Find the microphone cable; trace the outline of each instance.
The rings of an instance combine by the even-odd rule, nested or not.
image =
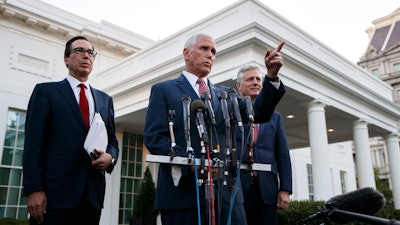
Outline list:
[[[207,157],[208,163],[208,172],[207,174],[208,178],[207,180],[209,188],[209,201],[210,207],[207,209],[210,210],[211,215],[209,223],[211,225],[215,225],[215,208],[214,201],[213,184],[213,180],[211,170],[211,163],[210,150],[209,146],[206,146]],[[207,199],[207,194],[206,197]],[[207,188],[206,186],[205,188]],[[206,185],[207,187],[207,184]],[[209,215],[210,217],[210,214]]]
[[[198,224],[200,225],[201,223],[201,219],[200,202],[200,197],[199,188],[198,175],[197,171],[196,158],[194,153],[192,156],[193,157],[194,171],[196,187],[196,194],[197,206]],[[188,148],[190,152],[192,148],[188,140],[186,140],[187,144],[187,148]]]
[[[183,117],[185,129],[185,134],[186,148],[186,152],[188,157],[188,161],[193,160],[194,171],[196,196],[197,213],[198,219],[198,224],[200,225],[201,223],[201,215],[200,200],[199,181],[198,177],[196,161],[196,157],[194,153],[194,150],[191,145],[190,128],[190,107],[191,99],[189,95],[184,95],[182,98],[182,103],[184,115]]]
[[[244,130],[241,130],[242,140],[245,140],[245,141],[242,141],[241,152],[238,165],[237,168],[237,178],[234,185],[230,203],[229,211],[228,216],[227,225],[230,225],[231,223],[231,217],[233,209],[233,206],[236,195],[236,190],[238,186],[240,179],[240,171],[241,165],[243,158],[245,149],[245,145],[246,147],[248,143],[250,138],[250,131],[249,133],[246,139],[246,141],[244,138]],[[250,121],[250,127],[253,125],[253,121]]]

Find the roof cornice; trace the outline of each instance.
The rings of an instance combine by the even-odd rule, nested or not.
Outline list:
[[[96,46],[102,45],[111,50],[127,55],[132,54],[148,46],[152,45],[155,41],[108,22],[104,21],[97,23],[38,0],[23,1],[21,0],[0,0],[0,18],[10,20],[22,25],[46,32],[52,33],[52,35],[65,37],[65,40],[77,35],[84,35],[96,44]]]

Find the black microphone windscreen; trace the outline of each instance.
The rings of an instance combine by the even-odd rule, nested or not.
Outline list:
[[[252,104],[250,96],[245,96],[244,98],[246,105],[246,111],[250,121],[253,122],[254,120],[254,113]]]
[[[237,92],[232,88],[231,87],[228,91],[228,95],[233,105],[234,113],[236,119],[239,127],[241,127],[242,130],[243,128],[242,120],[241,116],[238,102],[237,97]]]
[[[352,212],[362,214],[368,215],[372,215],[379,211],[385,204],[386,200],[383,195],[383,194],[370,187],[367,187],[353,191],[352,191],[342,195],[335,196],[328,200],[326,203],[327,208],[336,208],[340,210]],[[341,221],[340,217],[336,217],[334,213],[328,217],[329,219],[336,222],[340,222]]]
[[[193,101],[191,105],[191,111],[194,115],[199,108],[200,108],[204,111],[206,108],[206,107],[203,101],[199,99],[197,99]]]

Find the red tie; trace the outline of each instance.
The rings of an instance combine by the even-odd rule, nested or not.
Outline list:
[[[84,121],[87,129],[89,129],[89,107],[87,98],[85,92],[85,84],[81,84],[79,85],[81,88],[80,93],[80,97],[79,104],[80,110]]]
[[[253,139],[253,143],[256,144],[258,137],[258,124],[254,124]]]
[[[203,93],[208,92],[206,93],[210,93],[208,86],[207,86],[202,78],[198,78],[197,82],[199,85],[199,96],[201,97]]]
[[[258,136],[258,124],[253,124],[254,128],[253,133],[253,147],[256,144]],[[256,177],[258,176],[258,173],[255,169],[253,172],[253,176]],[[254,153],[253,151],[253,157],[255,163],[254,155]],[[254,152],[254,147],[253,150]]]

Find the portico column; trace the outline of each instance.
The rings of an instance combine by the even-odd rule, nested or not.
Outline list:
[[[397,134],[390,134],[386,136],[386,144],[388,153],[389,165],[390,177],[392,185],[392,190],[394,205],[395,209],[400,209],[400,164],[399,162],[400,156],[399,139]]]
[[[311,102],[308,106],[308,123],[309,129],[310,143],[312,166],[314,194],[314,200],[326,200],[333,196],[331,175],[330,173],[328,145],[326,124],[325,113],[324,109],[326,105],[322,102],[318,100]]]
[[[370,187],[376,188],[375,180],[372,161],[370,147],[369,143],[368,124],[365,120],[358,120],[353,123],[353,134],[355,149],[356,165],[358,177],[359,188]]]

